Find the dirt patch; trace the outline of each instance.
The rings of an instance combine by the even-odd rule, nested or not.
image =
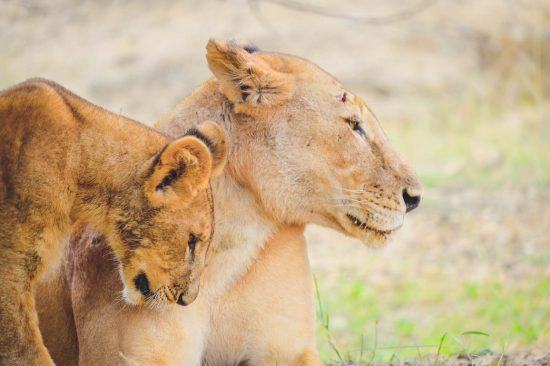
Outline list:
[[[550,351],[503,354],[494,354],[490,351],[486,351],[484,355],[475,356],[465,355],[458,355],[449,359],[443,360],[432,357],[419,360],[409,360],[401,362],[381,363],[355,363],[351,362],[331,364],[331,366],[381,366],[385,365],[392,366],[550,366]]]

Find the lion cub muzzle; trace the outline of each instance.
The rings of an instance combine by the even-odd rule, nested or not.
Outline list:
[[[149,279],[145,273],[143,271],[135,277],[133,282],[135,287],[145,299],[145,301],[157,301],[161,298],[168,303],[177,303],[178,305],[185,306],[193,302],[197,295],[187,293],[190,291],[179,291],[167,286],[160,287],[157,291],[152,291]]]

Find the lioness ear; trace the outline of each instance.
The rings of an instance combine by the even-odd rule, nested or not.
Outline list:
[[[145,193],[150,202],[153,206],[163,206],[173,204],[185,204],[191,201],[196,195],[200,191],[206,188],[209,182],[211,176],[212,166],[212,157],[209,149],[201,140],[193,136],[185,136],[167,145],[153,160],[149,169],[149,174],[145,182]]]
[[[219,125],[212,121],[205,121],[195,128],[192,128],[186,132],[185,136],[194,136],[201,140],[209,149],[212,156],[212,176],[217,176],[221,174],[226,164],[228,151],[226,138],[225,134]]]
[[[242,104],[255,107],[276,105],[289,98],[292,93],[292,83],[288,75],[274,70],[256,54],[256,48],[240,46],[232,42],[210,40],[207,45],[207,52],[206,56],[210,70],[220,82],[220,90],[228,99],[237,104]]]

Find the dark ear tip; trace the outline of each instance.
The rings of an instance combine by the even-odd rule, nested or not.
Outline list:
[[[243,47],[245,51],[249,53],[250,54],[254,53],[258,51],[259,51],[259,49],[256,45],[252,44],[248,44]]]
[[[246,51],[247,53],[252,54],[259,51],[259,48],[254,44],[246,41],[230,40],[226,42],[227,46],[232,49],[242,49]],[[215,44],[219,44],[219,41],[211,39],[210,42],[212,42]]]
[[[209,137],[202,133],[199,129],[195,128],[190,128],[185,134],[184,136],[192,136],[198,139],[204,143],[213,154],[215,150],[215,145]]]

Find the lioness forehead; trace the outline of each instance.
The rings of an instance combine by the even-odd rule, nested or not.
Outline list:
[[[340,82],[331,74],[316,64],[308,60],[298,56],[282,53],[274,52],[256,51],[255,55],[270,65],[269,66],[276,71],[283,73],[291,74],[299,78],[325,83],[332,83],[341,86]]]
[[[337,100],[339,100],[347,107],[349,115],[356,114],[358,117],[365,112],[370,115],[377,121],[376,116],[366,102],[358,96],[348,90],[331,74],[313,62],[299,56],[284,53],[264,51],[254,46],[244,46],[244,49],[255,58],[258,62],[267,64],[272,71],[291,75],[294,80],[298,82],[303,81],[303,90],[316,90],[326,94],[327,97],[332,96]],[[322,101],[316,99],[317,103]],[[302,89],[296,88],[295,91]]]

